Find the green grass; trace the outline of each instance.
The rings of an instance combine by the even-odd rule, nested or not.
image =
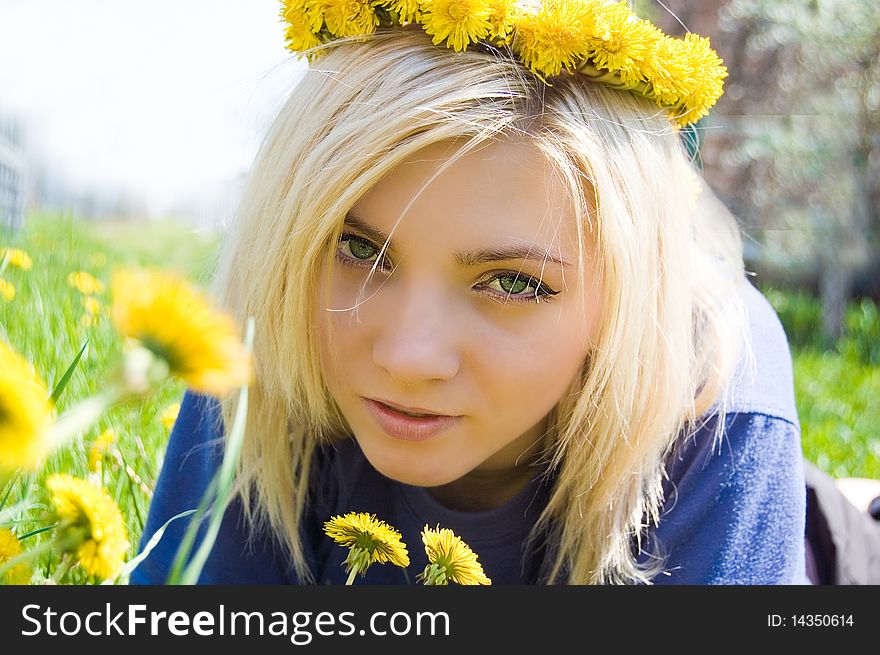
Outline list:
[[[867,298],[851,303],[845,313],[845,335],[836,343],[826,345],[821,334],[822,313],[820,301],[803,292],[764,288],[763,292],[777,312],[792,346],[796,401],[802,430],[802,443],[805,456],[834,477],[861,477],[880,478],[880,358],[880,314],[876,305]]]
[[[880,367],[865,365],[834,353],[827,353],[811,350],[794,352],[795,390],[805,456],[834,477],[863,477],[880,478]]]
[[[59,414],[102,388],[101,381],[120,358],[122,343],[108,315],[110,273],[115,267],[141,265],[177,270],[200,284],[210,277],[219,238],[195,233],[174,223],[120,224],[77,222],[65,217],[32,216],[26,229],[14,237],[0,233],[0,245],[23,248],[33,259],[33,267],[28,272],[8,267],[0,275],[16,287],[16,297],[10,302],[0,301],[0,336],[32,364],[49,389],[53,388],[84,343],[89,344],[56,406]],[[104,429],[113,429],[117,435],[116,447],[125,465],[108,459],[101,471],[102,482],[125,516],[133,556],[143,528],[152,489],[161,466],[169,431],[159,420],[163,411],[181,398],[185,386],[180,381],[169,381],[148,397],[116,406],[79,440],[55,453],[38,473],[16,479],[7,506],[29,496],[37,505],[14,519],[16,533],[22,535],[47,525],[43,515],[48,500],[43,482],[47,475],[61,471],[81,477],[89,476],[88,456],[95,439]],[[80,324],[84,313],[82,294],[67,283],[68,273],[86,270],[106,285],[105,292],[96,295],[105,309],[92,327]],[[50,557],[39,558],[35,571],[38,576],[49,573],[57,563]],[[28,538],[22,545],[29,550],[51,536],[51,531]],[[70,582],[85,582],[83,572],[73,570]]]

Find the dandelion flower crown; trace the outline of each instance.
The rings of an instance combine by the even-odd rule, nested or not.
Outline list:
[[[304,54],[311,63],[323,53],[316,47],[336,39],[371,35],[379,28],[422,28],[435,45],[443,44],[459,53],[469,46],[509,50],[518,61],[543,80],[564,74],[582,74],[592,80],[654,100],[676,125],[684,127],[704,117],[719,98],[728,72],[706,38],[689,33],[682,39],[670,37],[648,21],[635,16],[624,1],[589,0],[282,0],[281,16],[288,25],[285,34],[288,50]]]

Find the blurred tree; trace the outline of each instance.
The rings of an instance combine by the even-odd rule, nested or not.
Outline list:
[[[719,13],[721,28],[736,34],[744,52],[765,65],[764,74],[746,81],[745,97],[752,97],[751,107],[738,120],[739,143],[725,156],[728,162],[748,171],[748,196],[753,210],[765,218],[763,227],[779,227],[778,221],[789,229],[765,231],[766,244],[773,250],[817,265],[823,306],[823,330],[827,340],[835,341],[843,332],[843,315],[855,272],[866,264],[880,234],[880,215],[876,201],[879,185],[876,173],[880,154],[880,5],[874,0],[731,0]],[[760,85],[763,93],[750,94],[750,89]]]
[[[657,18],[667,33],[681,34],[688,29],[709,37],[730,71],[724,94],[713,113],[698,125],[703,137],[702,156],[705,177],[728,208],[743,222],[746,233],[762,245],[755,249],[747,238],[747,258],[761,252],[760,259],[749,262],[772,280],[783,277],[819,292],[823,299],[823,328],[829,342],[842,332],[843,311],[856,272],[880,271],[880,12],[878,0],[666,0]],[[880,280],[870,288],[880,293]]]

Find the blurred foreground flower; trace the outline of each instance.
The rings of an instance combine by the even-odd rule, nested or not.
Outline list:
[[[462,585],[490,585],[491,581],[484,573],[475,553],[450,529],[444,528],[431,529],[426,525],[422,532],[422,538],[429,561],[428,567],[417,577],[423,580],[425,585],[448,585],[450,581]]]
[[[33,470],[41,463],[49,448],[46,431],[51,420],[51,405],[47,399],[49,394],[33,368],[7,345],[0,340],[0,473],[19,468]]]
[[[87,315],[94,316],[100,314],[103,308],[99,299],[91,295],[84,295],[81,299],[84,311]]]
[[[180,407],[180,403],[175,403],[168,406],[162,413],[160,419],[164,427],[168,430],[172,429],[179,413]]]
[[[0,566],[21,554],[22,550],[18,538],[13,534],[11,530],[4,528],[0,528]],[[6,572],[0,580],[0,584],[15,585],[25,585],[29,583],[32,573],[28,565],[22,563],[14,566]]]
[[[75,288],[83,294],[88,295],[104,292],[104,284],[89,273],[84,271],[78,271],[72,272],[68,275],[67,280],[68,284]]]
[[[84,327],[92,327],[97,324],[102,312],[103,307],[99,299],[92,295],[83,295],[81,299],[84,312],[80,318],[80,325]]]
[[[372,563],[390,563],[406,568],[410,563],[406,547],[403,543],[399,532],[384,522],[379,520],[373,514],[352,512],[341,516],[336,516],[325,523],[323,531],[337,543],[350,549],[345,562],[346,572],[350,574],[346,584],[350,586],[357,574],[364,575]]]
[[[114,577],[123,566],[129,545],[123,517],[117,505],[104,489],[84,480],[63,473],[50,476],[46,481],[46,485],[50,490],[58,521],[56,544],[62,552],[73,554],[87,573],[101,579]]]
[[[0,277],[0,297],[3,297],[6,301],[10,301],[14,299],[16,292],[15,288],[11,283],[4,279]]]
[[[116,432],[112,429],[107,429],[97,437],[89,453],[89,470],[93,472],[99,472],[102,468],[104,456],[107,449],[116,439]]]
[[[32,261],[28,254],[22,250],[13,248],[4,248],[2,252],[0,252],[0,264],[5,259],[8,265],[16,267],[23,270],[30,270],[32,267]]]
[[[232,318],[218,310],[197,290],[181,277],[165,272],[121,270],[115,273],[112,281],[113,303],[113,319],[122,334],[137,344],[127,352],[125,366],[126,382],[131,389],[143,391],[169,374],[180,377],[194,390],[209,394],[221,394],[251,381],[252,376],[250,356],[242,343]]]

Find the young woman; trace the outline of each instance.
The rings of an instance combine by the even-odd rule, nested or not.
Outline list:
[[[255,384],[251,387],[238,493],[200,578],[205,583],[343,583],[345,551],[321,532],[324,521],[345,512],[371,512],[401,531],[412,561],[410,569],[375,564],[359,582],[405,584],[426,566],[419,533],[424,525],[449,527],[474,550],[492,584],[684,583],[801,584],[805,578],[805,486],[788,342],[771,307],[745,277],[737,224],[719,213],[700,211],[698,178],[684,153],[677,125],[691,108],[663,102],[659,76],[651,98],[567,68],[526,44],[536,14],[521,14],[511,49],[471,43],[431,22],[431,4],[422,1],[419,19],[401,28],[396,14],[366,3],[381,24],[367,37],[349,38],[327,13],[312,35],[320,46],[264,142],[222,258],[216,286],[225,306],[242,323],[255,317]],[[171,438],[141,544],[174,514],[196,507],[222,456],[223,440],[236,400],[186,394]],[[134,583],[163,583],[186,525],[176,520],[131,577]],[[295,19],[319,11],[290,2],[285,5],[298,43],[309,45]],[[555,10],[601,11],[602,2],[553,2]],[[490,19],[492,40],[497,46],[505,37]],[[625,23],[606,34],[627,35]]]

